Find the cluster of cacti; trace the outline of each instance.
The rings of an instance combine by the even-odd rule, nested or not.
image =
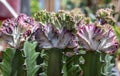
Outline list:
[[[0,30],[1,32],[1,37],[8,45],[8,49],[7,47],[5,51],[3,51],[3,60],[0,66],[3,74],[3,76],[114,76],[119,76],[119,74],[117,71],[115,63],[115,54],[113,54],[117,51],[118,47],[118,41],[116,36],[112,27],[113,23],[115,24],[112,17],[111,11],[107,12],[106,11],[111,9],[102,9],[97,12],[97,18],[95,22],[93,22],[83,14],[79,11],[76,10],[72,11],[60,11],[56,13],[53,13],[45,11],[41,11],[35,14],[35,20],[23,14],[19,15],[17,18],[9,19],[4,21]]]

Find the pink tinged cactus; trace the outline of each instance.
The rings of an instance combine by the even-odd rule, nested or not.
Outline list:
[[[54,27],[50,24],[46,24],[48,25],[43,25],[45,26],[41,25],[41,28],[37,29],[37,31],[35,33],[35,38],[39,44],[39,47],[42,48],[50,49],[51,48],[56,48],[60,49],[69,48],[73,48],[77,47],[77,41],[75,40],[75,36],[69,31],[64,28],[59,30]]]
[[[1,31],[2,32],[1,36],[3,39],[4,40],[9,44],[7,45],[11,45],[10,46],[15,48],[19,48],[22,42],[24,42],[27,37],[33,32],[33,29],[35,21],[31,18],[23,14],[19,15],[16,19],[9,19],[5,20],[2,24]]]
[[[78,28],[78,33],[77,31],[78,38],[80,41],[80,42],[84,49],[88,50],[99,51],[107,53],[112,53],[116,51],[118,47],[118,42],[116,37],[112,29],[108,29],[106,32],[103,28],[93,25],[95,24],[90,24],[92,25],[86,25]]]
[[[49,53],[48,57],[49,55],[48,63],[47,72],[47,76],[61,76],[62,74],[62,60],[61,62],[62,56],[62,52],[67,50],[63,50],[67,48],[74,49],[78,46],[77,43],[77,42],[74,35],[69,31],[65,28],[58,29],[49,23],[47,24],[43,24],[45,25],[40,24],[40,28],[37,29],[34,35],[36,40],[38,43],[39,48],[43,48],[50,51],[48,51]],[[52,70],[55,69],[57,70]]]

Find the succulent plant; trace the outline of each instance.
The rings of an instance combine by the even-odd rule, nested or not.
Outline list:
[[[115,75],[113,74],[117,72],[115,70],[113,73],[112,69],[117,65],[113,64],[115,63],[114,57],[116,56],[112,55],[117,51],[118,47],[118,41],[116,36],[112,28],[111,27],[99,26],[98,26],[94,24],[86,24],[88,25],[83,25],[85,26],[78,25],[78,30],[77,35],[80,42],[80,44],[84,49],[86,52],[86,54],[82,55],[82,54],[80,55],[84,58],[85,62],[85,63],[81,65],[82,70],[83,72],[82,76],[102,76],[100,75],[110,76]],[[89,69],[87,68],[89,65]],[[119,76],[117,75],[116,75],[114,76]]]
[[[38,43],[39,43],[39,47],[42,48],[48,49],[53,48],[57,48],[61,49],[68,48],[73,48],[77,47],[77,42],[75,41],[75,37],[71,32],[64,28],[60,30],[57,29],[50,24],[45,24],[47,25],[42,25],[42,28],[37,29],[35,33],[35,38]]]
[[[67,50],[64,49],[72,49],[77,48],[78,44],[77,43],[75,34],[76,30],[75,28],[76,24],[75,26],[75,21],[73,17],[71,16],[69,12],[61,11],[60,11],[56,13],[49,13],[44,11],[42,12],[38,12],[35,17],[36,17],[36,20],[39,21],[40,25],[40,28],[36,30],[35,37],[36,41],[38,42],[39,48],[44,48],[46,50],[48,58],[45,62],[48,61],[48,63],[44,63],[48,66],[47,69],[47,75],[49,76],[53,76],[53,75],[57,76],[61,76],[62,74],[62,59],[61,61],[63,54],[63,52]],[[43,17],[46,22],[43,22]],[[56,69],[55,71],[50,69]],[[56,64],[53,64],[54,63]]]
[[[34,31],[35,26],[35,22],[32,18],[27,16],[23,14],[22,14],[20,15],[15,19],[14,18],[5,20],[2,24],[1,31],[1,35],[2,39],[6,41],[7,42],[9,46],[16,48],[18,48],[22,45],[24,44],[20,44],[25,41],[28,36]]]
[[[5,41],[6,41],[9,46],[9,48],[4,51],[3,52],[3,60],[0,66],[3,72],[3,75],[8,76],[40,76],[104,76],[114,76],[112,75],[118,76],[116,72],[115,57],[114,53],[115,53],[119,46],[117,45],[119,44],[116,36],[111,26],[111,22],[114,23],[115,21],[111,19],[113,19],[112,14],[110,9],[102,9],[97,12],[97,18],[96,22],[92,23],[92,20],[91,20],[78,11],[74,10],[75,11],[60,11],[56,13],[52,12],[53,13],[49,12],[43,10],[35,14],[35,20],[23,14],[20,15],[16,18],[8,19],[4,21],[1,28],[0,29],[0,37]],[[5,68],[8,67],[8,69]]]
[[[29,17],[28,16],[24,14],[20,14],[17,18],[8,19],[6,20],[2,23],[2,27],[0,29],[1,34],[1,38],[9,45],[6,49],[6,50],[3,51],[3,60],[0,66],[3,73],[3,76],[28,76],[32,75],[30,76],[35,76],[37,71],[38,71],[39,67],[40,66],[36,64],[36,58],[38,57],[39,53],[38,54],[35,50],[37,44],[35,43],[37,42],[32,43],[27,41],[32,37],[32,35],[36,30],[39,25],[37,24],[40,24],[36,22],[33,18]],[[27,70],[25,73],[25,69]],[[7,68],[7,69],[4,68],[8,67]],[[32,71],[31,69],[32,67]]]
[[[35,20],[41,23],[45,24],[51,22],[52,16],[53,15],[45,10],[42,10],[36,13],[35,14]]]
[[[118,48],[118,41],[116,35],[115,35],[113,30],[111,29],[109,29],[106,31],[102,28],[93,24],[88,24],[90,25],[83,26],[78,28],[78,34],[77,32],[78,38],[80,41],[81,46],[87,50],[99,51],[102,52],[111,53],[115,52]]]
[[[46,61],[48,61],[48,65],[47,69],[48,67],[47,75],[50,76],[54,75],[59,76],[61,76],[62,66],[61,67],[62,61],[61,62],[62,56],[62,52],[66,51],[64,49],[66,48],[73,49],[77,47],[78,46],[77,42],[75,38],[76,38],[74,34],[73,34],[68,30],[65,28],[59,29],[55,28],[52,24],[48,23],[49,24],[41,25],[43,24],[39,25],[42,26],[38,29],[36,31],[34,34],[35,35],[35,39],[38,43],[39,48],[44,49],[46,49],[49,57],[49,60]],[[52,70],[51,70],[54,66],[54,69],[56,69],[56,71]],[[52,72],[54,71],[54,73]],[[54,63],[56,64],[53,64]]]

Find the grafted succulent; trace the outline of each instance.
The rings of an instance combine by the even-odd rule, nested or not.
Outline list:
[[[71,11],[60,11],[56,13],[52,13],[45,11],[41,11],[35,14],[36,20],[36,21],[30,17],[27,16],[23,14],[19,15],[17,18],[9,19],[3,22],[2,26],[0,30],[1,36],[11,47],[9,47],[14,49],[14,50],[10,49],[9,50],[4,52],[4,56],[6,56],[3,61],[2,69],[5,73],[3,74],[7,74],[6,72],[10,72],[8,74],[11,74],[11,76],[16,75],[22,74],[20,76],[27,76],[25,75],[32,76],[39,76],[37,75],[44,76],[96,76],[113,76],[115,73],[116,69],[114,69],[115,64],[114,57],[115,57],[113,53],[118,49],[118,42],[113,30],[112,29],[110,24],[115,22],[113,19],[112,14],[110,9],[103,10],[103,9],[99,10],[97,13],[98,22],[91,24],[89,23],[92,22],[89,18],[87,18],[81,13],[77,10]],[[6,65],[11,68],[11,70],[7,69],[6,71]],[[36,52],[36,51],[40,51],[40,55]],[[75,51],[77,49],[77,54],[74,53]],[[24,70],[24,75],[23,74],[20,70],[22,70],[23,73]],[[26,41],[24,45],[23,47],[24,40],[25,41]],[[13,51],[15,50],[20,50],[22,51]],[[11,59],[9,58],[13,59],[9,61],[8,58]],[[36,65],[40,63],[40,66]],[[20,67],[19,71],[17,67]],[[100,25],[105,25],[103,26],[98,26]],[[33,40],[37,41],[35,42],[35,44]],[[37,69],[41,68],[39,71]],[[77,45],[80,44],[80,47]],[[81,49],[81,47],[83,48],[85,49]],[[38,74],[36,74],[37,70]],[[79,48],[80,51],[78,51]],[[20,66],[18,64],[19,62]],[[37,57],[40,56],[39,58]],[[37,61],[35,60],[38,59]]]
[[[39,11],[36,15],[36,20],[40,22],[40,28],[36,30],[35,37],[35,38],[39,44],[38,43],[39,47],[39,48],[43,48],[49,50],[45,52],[47,52],[48,58],[47,60],[44,60],[46,64],[47,66],[48,64],[47,71],[48,72],[43,72],[47,74],[47,76],[62,76],[62,52],[67,51],[64,49],[68,48],[73,49],[77,47],[78,46],[77,43],[75,35],[76,30],[75,27],[76,27],[74,18],[68,13],[64,11],[60,11],[56,13],[47,13],[47,16],[46,13],[47,12],[43,13],[44,11],[42,13],[40,12]],[[41,20],[42,19],[43,19],[47,22],[42,22],[41,24]],[[57,70],[52,70],[55,69]]]
[[[36,60],[39,54],[35,50],[37,44],[36,43],[28,42],[27,40],[32,37],[32,35],[35,31],[39,25],[37,24],[40,24],[33,20],[32,18],[25,15],[25,14],[21,14],[16,18],[9,19],[5,20],[2,24],[2,27],[0,28],[1,38],[10,46],[6,47],[7,49],[8,50],[4,50],[2,54],[3,54],[3,60],[1,64],[0,62],[0,67],[2,71],[3,75],[4,76],[35,76],[37,71],[38,71],[39,67],[40,66],[36,64]],[[6,68],[7,66],[7,70]],[[32,67],[32,71],[31,69]]]
[[[78,32],[77,33],[79,41],[80,39],[80,44],[83,45],[81,46],[87,50],[99,51],[108,53],[112,53],[116,51],[118,47],[118,41],[112,29],[111,28],[107,30],[106,30],[101,27],[95,26],[94,24],[90,24],[90,25],[83,26],[78,28]]]
[[[55,28],[55,27],[50,24],[45,24],[47,25],[41,25],[41,28],[37,29],[35,33],[35,38],[39,44],[39,47],[42,48],[50,49],[51,48],[56,48],[60,49],[69,48],[73,48],[77,47],[77,43],[75,39],[75,34],[74,36],[71,32],[64,28],[59,30]]]
[[[2,26],[0,30],[1,30],[1,35],[2,39],[6,41],[11,47],[18,48],[22,45],[21,43],[25,41],[28,36],[34,31],[35,27],[35,22],[32,18],[27,16],[23,14],[19,15],[16,19],[14,18],[5,20],[2,24]]]

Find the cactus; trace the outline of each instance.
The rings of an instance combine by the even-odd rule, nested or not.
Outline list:
[[[23,48],[25,60],[24,66],[26,66],[27,76],[35,76],[37,72],[40,67],[40,66],[36,64],[36,60],[39,54],[38,52],[35,52],[35,49],[37,44],[34,42],[35,43],[31,43],[27,41],[24,43],[24,48]]]
[[[1,68],[4,76],[57,76],[114,76],[119,76],[119,74],[117,71],[115,63],[115,53],[118,48],[119,43],[117,38],[111,25],[112,25],[116,24],[112,16],[110,8],[105,10],[99,10],[97,13],[97,20],[94,22],[88,18],[78,11],[79,12],[69,11],[71,12],[65,11],[60,11],[56,13],[52,13],[45,11],[41,11],[35,14],[35,17],[36,21],[33,19],[23,14],[14,19],[9,19],[3,22],[1,29],[0,28],[1,34],[1,38],[7,43],[9,48],[4,51],[3,52],[3,60],[1,64]],[[117,31],[115,33],[119,34]]]
[[[31,35],[34,31],[36,26],[37,25],[33,19],[23,14],[19,15],[17,18],[13,19],[15,18],[5,20],[2,24],[2,26],[0,30],[1,32],[1,38],[5,41],[9,48],[4,51],[3,52],[3,60],[1,64],[1,68],[3,73],[3,76],[30,76],[30,75],[34,76],[39,68],[36,64],[35,60],[38,54],[38,53],[35,52],[35,50],[36,44],[33,44],[26,42],[25,41],[28,39],[29,40],[31,36]],[[30,56],[24,59],[23,54],[25,54],[25,56]],[[23,65],[24,63],[25,60],[26,66]],[[30,59],[32,59],[33,61],[30,60],[28,63],[29,58]],[[24,51],[23,50],[23,45],[24,45]],[[27,72],[25,71],[27,68]],[[32,64],[33,67],[31,67]],[[24,44],[24,42],[25,42],[25,45]],[[33,69],[32,71],[30,70]],[[33,53],[33,57],[32,55]],[[30,68],[29,66],[30,65]]]
[[[49,52],[50,50],[49,55],[48,65],[47,72],[47,76],[53,76],[53,75],[57,76],[61,76],[62,74],[62,69],[61,71],[62,67],[62,60],[61,62],[62,58],[62,50],[58,49],[50,49]]]
[[[47,53],[48,57],[47,63],[44,64],[47,65],[47,76],[53,76],[53,75],[57,76],[61,76],[62,74],[62,56],[63,56],[62,52],[66,51],[63,49],[68,48],[74,49],[73,48],[77,47],[77,45],[74,34],[73,34],[75,29],[74,25],[75,23],[76,22],[72,21],[72,17],[71,16],[66,14],[63,12],[59,12],[55,14],[52,14],[50,18],[53,18],[51,22],[46,23],[42,23],[40,24],[40,28],[36,30],[35,37],[35,39],[38,43],[39,48],[41,49],[45,49]],[[41,14],[38,14],[41,12],[38,12],[36,17],[37,21],[41,22],[41,18]],[[72,22],[69,24],[67,23]],[[41,63],[42,64],[45,62]],[[43,14],[45,14],[44,12]],[[38,18],[39,16],[40,18]],[[66,25],[67,24],[69,25]]]
[[[83,75],[81,76],[113,76],[113,74],[111,73],[113,73],[112,69],[114,68],[115,64],[114,65],[115,60],[114,62],[114,56],[112,55],[107,54],[103,53],[95,52],[87,52],[85,56],[84,54],[83,57],[85,61],[85,63],[81,65],[82,71],[83,71]]]
[[[22,52],[19,50],[17,50],[13,48],[8,48],[4,51],[3,52],[3,60],[0,64],[0,67],[2,71],[2,75],[5,76],[25,76],[25,73],[23,65],[24,61],[24,58],[22,56]]]
[[[98,25],[100,24],[96,24],[92,23],[94,24],[88,24],[84,26],[78,25],[79,26],[78,29],[78,33],[77,31],[78,38],[80,42],[80,44],[82,47],[83,48],[87,51],[85,55],[82,55],[83,59],[84,57],[85,63],[82,65],[81,65],[83,73],[82,76],[113,76],[114,74],[115,73],[111,70],[114,68],[115,64],[115,58],[114,54],[115,52],[118,48],[118,41],[116,36],[111,26],[107,27],[106,28],[105,24],[102,26]],[[119,75],[114,75],[117,76]]]

